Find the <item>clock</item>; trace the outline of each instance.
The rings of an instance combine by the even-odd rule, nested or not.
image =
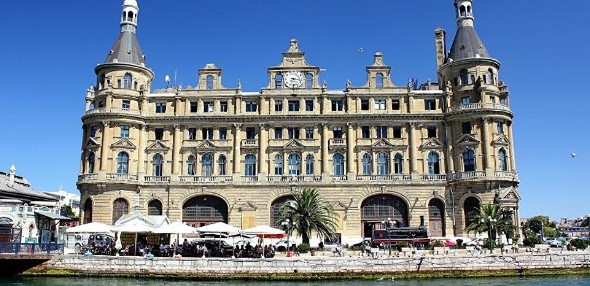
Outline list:
[[[297,88],[301,86],[302,82],[302,76],[301,72],[295,71],[291,71],[284,74],[284,83],[286,87],[291,88]]]

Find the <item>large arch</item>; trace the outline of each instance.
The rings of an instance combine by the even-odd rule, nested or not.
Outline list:
[[[162,209],[163,209],[161,200],[156,199],[152,199],[148,204],[148,215],[162,215]]]
[[[383,194],[375,195],[366,198],[361,205],[361,214],[362,236],[371,238],[375,223],[380,223],[389,219],[396,221],[396,227],[409,226],[408,211],[408,204],[401,198],[395,195]]]
[[[129,203],[126,199],[122,198],[118,198],[113,202],[112,223],[114,225],[118,219],[122,217],[124,215],[129,213]]]
[[[429,235],[435,237],[440,237],[445,236],[446,232],[445,231],[445,222],[444,217],[445,209],[443,201],[437,198],[434,198],[429,201],[428,207],[429,211],[429,221],[428,225],[429,229]]]
[[[83,218],[83,224],[90,223],[92,222],[93,209],[92,205],[93,205],[92,201],[89,197],[85,202],[84,204],[83,211],[84,211]]]
[[[280,226],[275,223],[279,220],[280,216],[280,207],[285,203],[288,201],[294,200],[294,196],[292,195],[286,195],[280,197],[276,199],[271,203],[270,212],[270,226],[277,228]]]
[[[463,204],[464,216],[464,229],[468,226],[470,221],[474,214],[480,207],[480,203],[479,199],[473,196],[469,196],[471,197],[466,198]]]
[[[199,227],[218,222],[228,223],[228,205],[224,200],[218,197],[209,195],[202,195],[191,198],[184,203],[182,209],[182,221],[194,227]]]

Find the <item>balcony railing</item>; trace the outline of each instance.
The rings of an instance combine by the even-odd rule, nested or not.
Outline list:
[[[241,146],[244,147],[257,147],[258,145],[258,140],[256,139],[243,139],[241,143]]]
[[[201,182],[231,182],[232,180],[232,176],[229,176],[223,175],[221,176],[179,176],[179,181],[184,183]]]
[[[241,176],[242,181],[245,182],[258,182],[258,176]]]
[[[112,174],[107,174],[107,179],[108,181],[123,182],[136,182],[139,180],[138,179],[137,175],[121,174],[116,174],[110,173]]]
[[[270,182],[320,182],[323,178],[320,176],[307,175],[293,176],[287,175],[283,176],[281,175],[279,176],[267,176],[267,181]]]
[[[164,183],[169,183],[170,181],[170,176],[144,176],[144,179],[145,183],[157,184]]]
[[[461,172],[453,174],[453,178],[456,179],[473,179],[478,178],[485,177],[485,172],[481,171],[472,171],[468,172]]]
[[[507,171],[495,171],[494,174],[495,177],[499,177],[508,179],[513,180],[518,180],[518,177],[517,172]]]
[[[347,181],[348,179],[346,175],[342,176],[331,176],[331,181]]]
[[[329,146],[345,146],[346,144],[346,142],[344,138],[331,138],[333,139],[329,139]]]
[[[421,180],[424,181],[446,181],[447,179],[447,178],[446,174],[431,174],[427,175],[422,175]]]
[[[93,173],[91,174],[82,174],[78,176],[78,182],[93,181],[97,180],[98,178],[98,174]]]
[[[103,107],[101,108],[97,108],[86,111],[86,115],[94,114],[99,113],[116,113],[121,114],[136,115],[140,115],[140,111],[138,110],[134,110],[127,108],[112,108],[108,109]]]
[[[359,181],[410,181],[411,179],[410,175],[396,174],[394,175],[357,175],[356,180]]]
[[[468,104],[464,104],[457,106],[452,106],[448,108],[448,112],[452,112],[464,110],[488,109],[507,111],[511,112],[510,111],[509,107],[505,105],[501,104],[493,103],[472,103]]]

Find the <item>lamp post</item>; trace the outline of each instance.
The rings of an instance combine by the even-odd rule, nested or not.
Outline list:
[[[395,221],[392,221],[391,218],[388,218],[387,221],[382,221],[382,224],[384,224],[386,228],[387,233],[388,243],[389,256],[391,256],[392,251],[391,250],[391,240],[390,233],[395,223]]]
[[[493,224],[494,224],[498,221],[490,216],[487,217],[488,229],[488,248],[490,251],[491,254],[493,248],[492,243],[492,230]],[[487,221],[482,218],[480,221],[481,223],[485,222]]]
[[[287,255],[289,258],[290,248],[290,234],[292,230],[292,229],[295,225],[295,223],[289,218],[288,218],[280,224],[286,229],[287,235]]]

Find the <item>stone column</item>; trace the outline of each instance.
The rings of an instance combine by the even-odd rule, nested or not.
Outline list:
[[[111,132],[110,132],[109,128],[110,122],[108,121],[104,121],[102,122],[103,126],[101,142],[101,150],[100,167],[100,171],[106,172],[107,171],[106,166],[107,162],[108,150],[110,143],[109,137]]]
[[[357,172],[354,163],[354,144],[356,137],[355,135],[353,123],[347,123],[347,128],[348,126],[346,137],[347,135],[347,167],[348,173],[352,176],[356,175]]]
[[[492,168],[490,152],[490,144],[489,123],[488,125],[489,118],[487,117],[483,117],[482,120],[482,127],[481,125],[483,137],[482,139],[483,159],[484,163],[483,165],[486,176],[493,176],[491,167]]]
[[[241,130],[242,124],[237,123],[233,123],[234,142],[233,151],[233,171],[234,175],[240,175],[240,169],[241,171],[240,165],[241,151],[240,147],[241,141]]]
[[[418,172],[417,168],[416,145],[415,130],[417,123],[415,122],[410,122],[409,125],[409,148],[411,167],[410,169],[413,177],[416,176],[417,178],[417,172]]]
[[[180,125],[178,124],[174,124],[173,146],[172,163],[172,175],[178,175],[179,173],[180,150],[181,145],[181,141],[182,139]]]
[[[321,123],[322,129],[322,133],[321,138],[322,136],[322,143],[321,147],[322,153],[322,174],[329,174],[329,148],[328,127],[328,123]]]
[[[107,110],[107,111],[111,109],[112,108],[111,103],[112,99],[112,95],[110,92],[106,94],[105,101],[105,110]]]
[[[268,170],[267,159],[268,157],[266,153],[268,141],[268,124],[264,123],[260,123],[262,124],[259,124],[260,131],[259,138],[259,154],[258,158],[259,168],[258,167],[259,173],[265,174],[268,174]]]
[[[83,133],[82,138],[82,142],[81,147],[82,145],[81,152],[80,165],[79,174],[87,173],[86,166],[87,165],[86,162],[85,149],[84,149],[87,136],[88,136],[88,129],[89,127],[85,124],[83,124],[82,129]]]
[[[139,133],[138,152],[138,159],[137,172],[138,178],[143,179],[143,175],[145,174],[145,140],[147,136],[146,126],[142,124],[139,129]]]
[[[175,98],[174,114],[177,116],[182,114],[182,112],[181,105],[182,107],[181,101],[181,97],[177,96]]]
[[[512,122],[509,123],[511,124],[506,124],[506,125],[508,129],[508,133],[510,146],[509,145],[510,153],[510,170],[513,170],[511,171],[516,172],[517,168],[516,170],[515,158],[513,130]]]
[[[445,158],[446,165],[447,167],[445,171],[447,175],[448,174],[454,173],[454,162],[451,149],[452,141],[451,131],[452,129],[450,124],[444,121],[444,125],[446,142],[448,142],[445,147],[445,153],[446,151]]]

